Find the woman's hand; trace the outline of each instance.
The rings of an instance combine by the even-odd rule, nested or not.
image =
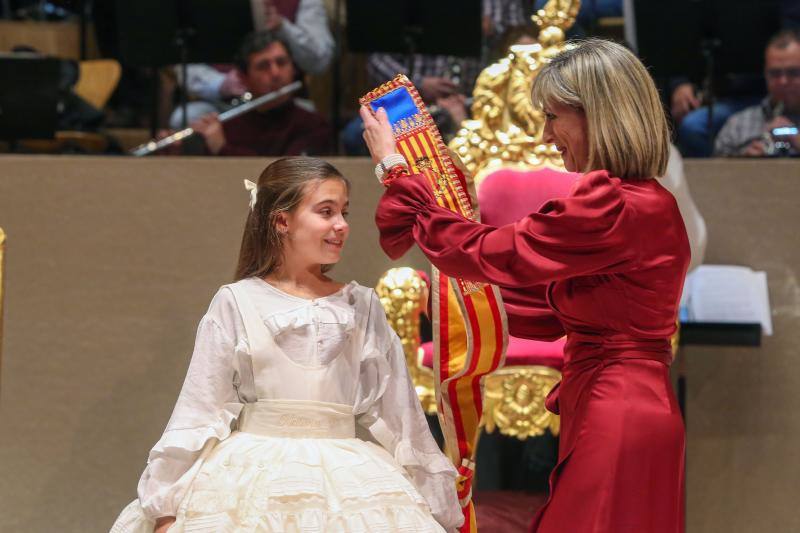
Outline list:
[[[373,116],[370,110],[365,106],[361,106],[360,110],[360,114],[364,124],[364,132],[363,136],[373,160],[376,164],[382,161],[384,157],[397,152],[396,145],[389,120],[386,111],[382,108]]]
[[[157,519],[155,524],[154,533],[164,533],[176,522],[176,517],[172,516],[166,517],[161,517]]]

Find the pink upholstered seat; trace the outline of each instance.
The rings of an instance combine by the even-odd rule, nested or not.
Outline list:
[[[509,168],[502,168],[491,173],[480,181],[477,188],[478,201],[482,223],[499,226],[514,222],[537,210],[548,200],[567,196],[574,181],[578,178],[578,174],[546,168],[531,170]],[[563,364],[563,356],[564,338],[551,342],[523,339],[510,336],[506,359],[506,367],[540,365],[560,370]],[[433,353],[433,343],[425,343],[421,346],[423,350],[423,365],[432,369]]]
[[[514,222],[532,212],[537,211],[548,200],[567,196],[574,181],[578,178],[578,174],[546,168],[527,170],[511,168],[501,168],[489,174],[479,182],[477,194],[482,222],[489,225],[500,226]]]
[[[565,338],[550,342],[532,340],[513,337],[509,337],[509,343],[506,354],[506,366],[530,366],[539,365],[561,370],[563,363],[563,350],[565,342]],[[433,368],[433,342],[426,342],[421,345],[423,352],[423,366]]]

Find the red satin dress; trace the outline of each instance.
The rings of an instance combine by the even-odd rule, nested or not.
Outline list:
[[[690,258],[690,250],[685,228],[674,197],[654,179],[620,180],[604,170],[582,175],[566,198],[552,200],[522,220],[499,228],[471,222],[437,205],[423,176],[400,178],[389,187],[380,202],[376,216],[383,248],[391,258],[400,257],[415,241],[435,266],[448,275],[497,284],[503,294],[513,336],[549,340],[567,334],[562,380],[548,396],[547,408],[561,415],[561,432],[558,462],[550,477],[550,498],[534,519],[530,530],[539,533],[683,533],[685,427],[668,377],[671,360],[670,336],[675,332],[679,299]]]

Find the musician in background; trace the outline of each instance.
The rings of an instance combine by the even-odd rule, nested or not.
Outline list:
[[[233,156],[327,155],[333,153],[331,130],[326,120],[320,115],[297,105],[290,94],[223,123],[215,113],[208,114],[190,125],[204,138],[207,151],[212,155]],[[237,68],[244,86],[256,98],[284,87],[295,79],[296,69],[287,44],[274,32],[264,31],[251,34],[244,41],[237,60]]]
[[[316,75],[327,71],[334,53],[334,41],[330,31],[325,7],[322,0],[252,0],[255,30],[268,30],[276,34],[287,46],[296,66],[301,73]],[[195,100],[188,103],[187,110],[188,123],[208,113],[225,111],[230,108],[230,100],[241,97],[246,91],[238,70],[233,65],[223,64],[197,64],[187,65],[187,90]],[[182,128],[182,110],[179,106],[170,116],[170,128]],[[176,67],[175,74],[181,81],[181,69]]]
[[[794,28],[781,31],[770,40],[765,51],[765,74],[768,94],[760,104],[749,107],[731,116],[725,124],[716,139],[714,151],[714,156],[743,156],[752,157],[775,156],[800,156],[800,135],[797,130],[800,125],[800,29]]]

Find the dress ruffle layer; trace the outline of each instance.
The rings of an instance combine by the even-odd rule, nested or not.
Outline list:
[[[309,439],[264,437],[248,433],[236,432],[216,446],[206,459],[178,511],[177,520],[168,532],[260,532],[264,531],[297,532],[409,532],[420,533],[445,531],[431,516],[427,503],[408,479],[403,469],[387,451],[377,445],[357,439]],[[115,533],[141,533],[152,530],[152,520],[146,519],[135,501],[124,511],[111,531]]]

